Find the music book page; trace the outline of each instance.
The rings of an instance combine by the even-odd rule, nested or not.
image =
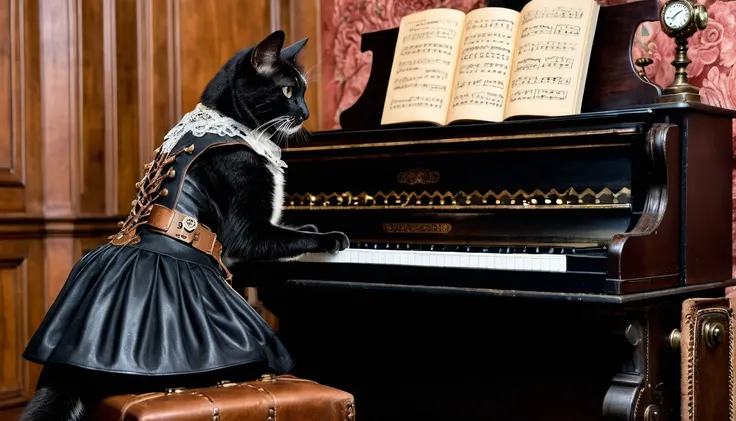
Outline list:
[[[516,116],[554,116],[580,113],[588,65],[600,5],[594,0],[532,0],[519,12],[510,9],[491,7],[479,8],[465,14],[455,9],[430,9],[404,17],[401,22],[382,118],[382,124],[425,122],[443,125],[458,121],[475,121],[498,122]]]
[[[452,9],[430,9],[404,17],[401,21],[391,74],[383,113],[382,124],[387,124],[411,121],[423,121],[443,125],[446,121],[452,90],[452,83],[465,17],[463,12]]]
[[[593,7],[585,1],[563,0],[537,0],[531,2],[522,10],[516,44],[515,58],[512,65],[514,74],[510,83],[504,118],[520,115],[543,116],[554,116],[575,114],[580,113],[588,66],[595,30],[599,7]]]
[[[515,35],[520,13],[510,9],[486,7],[473,10],[466,15],[462,45],[454,78],[454,93],[446,122],[461,120],[474,120],[503,121],[507,89],[511,72],[511,65],[515,43]]]

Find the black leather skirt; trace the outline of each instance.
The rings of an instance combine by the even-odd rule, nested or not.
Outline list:
[[[266,365],[279,374],[289,371],[293,364],[291,357],[273,331],[247,301],[224,281],[220,268],[212,258],[183,243],[155,233],[143,233],[139,244],[125,246],[103,245],[86,254],[74,267],[61,291],[27,346],[23,358],[39,364],[65,364],[97,371],[144,375],[170,375],[199,373],[253,363]]]

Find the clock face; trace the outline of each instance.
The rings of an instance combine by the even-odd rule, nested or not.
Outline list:
[[[677,30],[683,28],[690,20],[690,8],[682,2],[676,1],[666,5],[663,14],[663,23],[673,30]]]

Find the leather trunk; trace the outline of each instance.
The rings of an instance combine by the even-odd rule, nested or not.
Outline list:
[[[178,421],[233,421],[237,420],[286,421],[353,421],[355,417],[354,398],[352,394],[311,381],[287,375],[279,376],[263,375],[260,380],[238,383],[222,382],[216,386],[194,389],[170,389],[166,391],[135,395],[119,395],[105,398],[90,417],[94,421],[157,421],[161,420]]]

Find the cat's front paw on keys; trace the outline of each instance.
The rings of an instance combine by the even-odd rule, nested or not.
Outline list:
[[[324,251],[333,254],[346,249],[349,247],[349,239],[344,233],[340,232],[330,232],[322,234],[323,236]]]

